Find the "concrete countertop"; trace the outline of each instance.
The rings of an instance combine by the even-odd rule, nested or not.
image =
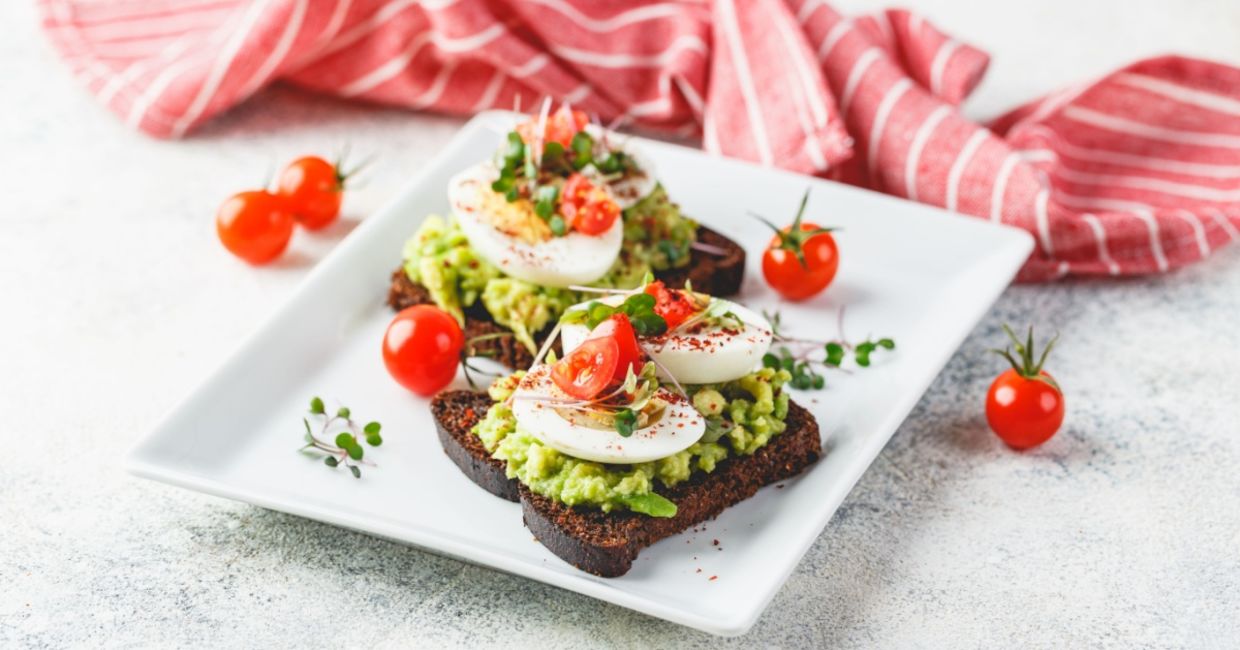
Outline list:
[[[26,3],[2,4],[0,48],[0,173],[5,190],[0,205],[0,428],[0,646],[528,646],[1009,646],[1224,646],[1240,636],[1240,327],[1240,246],[1170,276],[1011,287],[969,338],[857,486],[749,636],[725,641],[554,588],[333,527],[128,477],[119,467],[127,449],[211,371],[357,220],[372,212],[445,143],[461,120],[347,104],[277,87],[183,142],[158,142],[130,131],[94,103],[53,58]],[[1159,1],[969,3],[929,0],[903,3],[995,55],[989,78],[965,110],[981,117],[1139,57],[1173,50],[1240,63],[1240,6],[1225,0],[1169,4]],[[366,185],[349,194],[345,224],[322,236],[297,235],[290,255],[271,268],[255,271],[225,255],[214,236],[211,212],[227,193],[258,184],[276,164],[306,152],[330,154],[345,143],[379,157]],[[986,387],[1003,363],[983,350],[1001,343],[1003,321],[1064,334],[1051,363],[1066,392],[1068,415],[1063,431],[1042,449],[1021,455],[1005,449],[987,430],[981,409]]]

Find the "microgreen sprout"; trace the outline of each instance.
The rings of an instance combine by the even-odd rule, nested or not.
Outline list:
[[[820,389],[825,387],[825,377],[816,369],[841,369],[850,353],[857,367],[866,368],[872,365],[871,355],[880,349],[889,351],[895,349],[895,341],[891,338],[868,339],[853,344],[846,340],[843,331],[844,311],[842,307],[839,313],[839,339],[820,340],[796,338],[784,331],[780,312],[763,312],[771,326],[774,340],[783,344],[774,352],[767,353],[763,359],[764,367],[787,370],[792,376],[790,383],[796,389]]]
[[[323,400],[316,396],[310,400],[309,411],[310,417],[321,419],[321,426],[317,435],[313,431],[308,417],[303,417],[305,443],[298,451],[323,459],[324,464],[332,468],[344,465],[356,479],[361,477],[360,465],[375,466],[372,462],[364,460],[364,449],[359,440],[359,435],[371,448],[382,445],[381,424],[375,420],[362,425],[351,418],[352,414],[348,407],[340,406],[334,415],[328,415]]]

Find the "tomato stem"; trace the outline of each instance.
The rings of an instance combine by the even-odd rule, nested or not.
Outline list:
[[[1028,329],[1026,339],[1023,343],[1012,329],[1004,322],[1002,328],[1012,343],[1010,347],[1003,349],[991,349],[990,351],[1001,356],[1006,359],[1019,376],[1029,380],[1041,381],[1060,391],[1058,384],[1055,380],[1047,375],[1042,374],[1043,367],[1051,351],[1059,339],[1059,332],[1047,342],[1036,362],[1034,361],[1035,353],[1035,345],[1032,325]]]
[[[780,228],[769,220],[753,212],[747,214],[765,224],[772,229],[778,239],[778,243],[772,247],[788,251],[793,254],[804,269],[808,269],[808,263],[804,255],[803,248],[804,242],[817,235],[834,232],[837,228],[815,228],[811,230],[802,230],[802,224],[808,201],[810,191],[808,187],[802,197],[795,219],[787,229]]]

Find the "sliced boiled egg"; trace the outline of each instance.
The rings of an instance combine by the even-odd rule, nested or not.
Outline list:
[[[522,379],[512,397],[512,412],[519,426],[547,446],[575,458],[609,464],[633,464],[653,461],[680,452],[699,440],[705,432],[705,420],[686,398],[661,387],[655,396],[667,403],[656,419],[627,438],[599,423],[588,413],[564,405],[574,401],[556,387],[550,377],[549,366],[541,365],[530,370]]]
[[[658,183],[651,164],[638,147],[634,146],[628,138],[593,124],[586,127],[586,131],[594,138],[595,144],[594,156],[598,159],[605,157],[612,151],[620,151],[634,161],[634,169],[615,179],[608,181],[608,188],[622,210],[627,210],[654,191]]]
[[[607,231],[595,236],[572,231],[561,237],[552,236],[549,226],[534,211],[533,204],[525,198],[511,202],[490,187],[500,173],[493,163],[485,162],[465,170],[450,179],[448,191],[451,207],[470,245],[486,260],[514,278],[545,286],[558,287],[591,283],[606,274],[618,257],[623,237],[623,223],[619,218]]]
[[[771,347],[773,332],[769,323],[763,316],[737,303],[715,298],[726,306],[726,310],[736,315],[744,326],[738,327],[734,324],[721,326],[687,321],[685,326],[657,337],[640,339],[640,345],[659,367],[659,377],[669,379],[668,374],[683,384],[704,384],[725,382],[741,377],[753,371]],[[589,328],[584,324],[565,324],[561,330],[561,340],[565,356],[580,344],[589,336]],[[597,301],[615,306],[623,302],[625,295],[610,295]],[[569,307],[569,311],[585,308],[589,303]]]

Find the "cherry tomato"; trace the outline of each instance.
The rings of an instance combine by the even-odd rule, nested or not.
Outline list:
[[[645,286],[645,293],[654,296],[656,300],[654,311],[666,321],[669,330],[674,329],[694,315],[697,310],[693,302],[685,295],[684,291],[669,289],[660,281],[655,281]]]
[[[617,344],[617,363],[613,374],[609,380],[609,384],[619,384],[623,382],[631,366],[634,372],[640,371],[644,355],[638,343],[637,336],[627,315],[623,314],[614,314],[607,319],[603,321],[592,330],[587,340],[599,338],[614,338]]]
[[[620,351],[618,343],[615,337],[608,336],[588,339],[564,358],[558,361],[552,366],[551,375],[553,382],[569,396],[580,399],[590,399],[600,394],[611,381],[619,364]]]
[[[216,215],[217,234],[224,247],[238,257],[254,265],[267,263],[279,256],[286,248],[293,234],[294,219],[286,210],[282,201],[274,195],[264,191],[245,191],[228,198],[219,208]]]
[[[318,230],[332,224],[338,216],[343,194],[345,178],[336,166],[315,155],[296,159],[284,168],[278,178],[277,194],[282,197],[299,223],[310,230]]]
[[[1061,426],[1065,413],[1063,395],[1055,385],[1049,373],[1041,371],[1038,379],[1026,378],[1011,367],[996,378],[989,389],[986,401],[986,415],[989,426],[1006,444],[1017,449],[1026,449],[1042,444],[1053,436]]]
[[[431,396],[449,384],[455,376],[464,344],[464,335],[456,320],[445,311],[429,305],[417,305],[400,311],[388,326],[383,341],[383,356],[385,365],[393,378],[408,390],[423,396]]]
[[[1053,436],[1063,423],[1065,409],[1062,391],[1052,376],[1042,369],[1058,337],[1049,341],[1035,362],[1033,328],[1029,328],[1026,340],[1022,342],[1006,324],[1002,327],[1012,343],[1009,348],[993,351],[1006,359],[1011,367],[996,378],[989,389],[986,401],[986,416],[991,429],[1008,445],[1017,449],[1027,449],[1041,444]]]
[[[836,242],[830,233],[811,223],[801,223],[800,232],[806,233],[817,232],[799,241],[798,245],[804,258],[804,263],[797,257],[795,249],[786,248],[781,242],[791,231],[787,229],[772,239],[762,258],[762,270],[767,283],[786,299],[794,301],[804,300],[821,292],[832,282],[838,269],[839,255]]]
[[[567,106],[561,106],[558,110],[548,115],[544,136],[544,144],[548,142],[557,142],[566,149],[570,146],[573,136],[587,126],[589,119],[587,115],[581,111],[570,110]],[[517,132],[527,144],[534,141],[539,119],[536,117],[517,126]]]
[[[569,227],[587,235],[596,236],[608,231],[620,216],[619,206],[606,191],[596,186],[580,173],[574,173],[568,178],[561,191],[560,213]]]

